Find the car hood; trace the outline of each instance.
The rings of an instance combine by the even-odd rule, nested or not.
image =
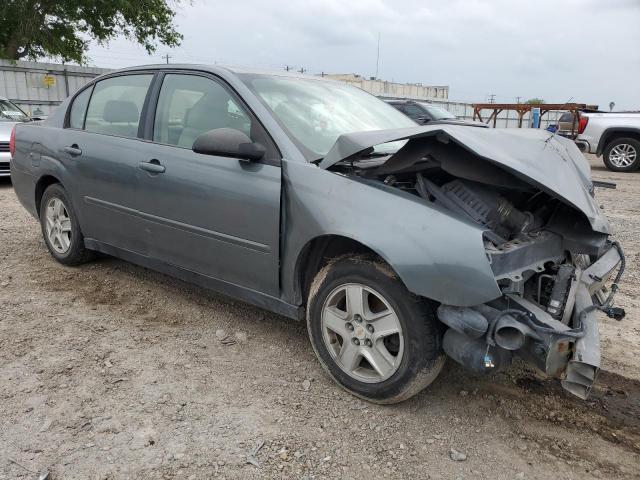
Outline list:
[[[11,132],[13,128],[18,122],[10,122],[0,121],[0,142],[7,142],[9,141]]]
[[[327,169],[339,162],[366,152],[374,146],[400,140],[418,141],[423,138],[433,136],[443,143],[453,141],[484,160],[500,167],[526,182],[544,191],[581,211],[588,218],[593,230],[604,233],[611,233],[609,224],[592,197],[593,186],[590,177],[590,166],[573,142],[545,131],[530,129],[499,129],[471,128],[467,126],[438,124],[405,129],[383,130],[351,133],[340,136],[331,149],[319,164],[320,168]],[[392,155],[387,163],[394,159]]]

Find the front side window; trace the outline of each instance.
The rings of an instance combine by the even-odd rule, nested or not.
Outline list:
[[[69,128],[83,129],[85,116],[90,96],[91,96],[92,87],[89,87],[76,96],[71,107],[69,115]]]
[[[208,78],[196,75],[174,74],[167,74],[164,78],[158,101],[154,125],[153,138],[155,142],[187,148],[192,148],[194,142],[198,136],[208,131],[220,128],[232,128],[241,131],[250,137],[252,132],[251,118],[222,85]]]
[[[100,81],[95,85],[86,114],[85,129],[91,132],[133,138],[137,137],[142,109],[149,85],[153,76],[152,74],[138,74],[113,77]]]
[[[357,88],[336,82],[275,76],[246,74],[239,76],[271,112],[290,137],[298,144],[308,160],[316,160],[326,155],[339,137],[344,134],[363,131],[415,127],[415,122],[385,102]],[[394,142],[376,147],[376,151],[382,154],[396,152],[405,142]]]

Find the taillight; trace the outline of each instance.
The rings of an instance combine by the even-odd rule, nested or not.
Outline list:
[[[588,123],[588,117],[584,117],[580,116],[579,118],[578,129],[578,134],[582,134],[584,131]]]
[[[11,157],[15,156],[14,155],[15,149],[15,125],[12,129],[10,136],[9,147],[9,149]]]

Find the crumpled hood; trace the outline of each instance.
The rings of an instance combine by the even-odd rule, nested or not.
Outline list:
[[[593,188],[590,178],[590,165],[572,141],[545,131],[533,129],[493,129],[441,124],[404,129],[384,130],[350,133],[340,136],[332,148],[319,164],[320,168],[326,169],[341,161],[360,154],[377,145],[400,140],[412,140],[432,136],[443,142],[453,141],[484,160],[501,167],[523,180],[576,208],[585,214],[594,230],[603,233],[611,233],[609,223],[601,212],[590,193]]]

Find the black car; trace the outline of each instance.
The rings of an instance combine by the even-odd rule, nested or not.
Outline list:
[[[469,121],[459,119],[450,112],[443,108],[425,101],[398,99],[383,99],[388,103],[421,125],[428,124],[453,124],[479,126],[487,126],[479,122]]]

